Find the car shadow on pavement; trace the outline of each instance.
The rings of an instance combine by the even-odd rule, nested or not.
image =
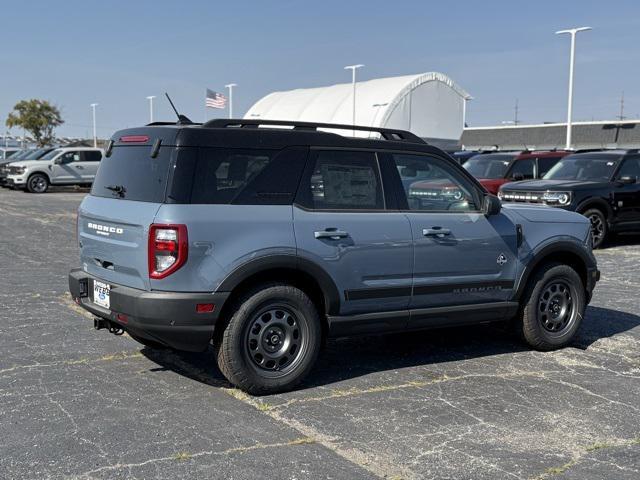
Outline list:
[[[298,389],[323,386],[373,373],[448,362],[452,362],[526,351],[528,347],[517,339],[508,328],[495,324],[448,328],[393,334],[329,340],[320,355],[316,367]],[[160,366],[151,371],[173,371],[188,378],[216,387],[231,387],[217,368],[212,348],[202,353],[179,352],[168,350],[156,350],[145,347],[141,353]],[[585,350],[597,340],[622,333],[640,325],[640,317],[629,313],[597,307],[588,307],[587,313],[577,336],[569,347]]]
[[[610,248],[616,247],[636,245],[640,245],[640,235],[636,234],[626,233],[622,233],[614,236],[608,241],[604,245],[603,250]]]

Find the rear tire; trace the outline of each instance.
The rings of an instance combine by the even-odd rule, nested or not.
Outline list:
[[[49,181],[46,175],[40,173],[36,173],[29,176],[26,185],[26,190],[31,193],[45,193],[49,186]]]
[[[239,298],[223,331],[214,338],[214,345],[218,366],[230,383],[248,393],[256,395],[274,393],[289,390],[299,383],[311,371],[320,350],[322,335],[320,318],[316,307],[307,295],[299,289],[289,285],[276,283],[262,285],[248,292]]]
[[[593,250],[602,247],[607,238],[608,232],[607,220],[605,215],[599,208],[592,208],[585,211],[583,215],[589,219],[591,223],[592,246]]]
[[[581,323],[586,306],[586,297],[584,285],[578,273],[568,265],[556,263],[551,263],[542,267],[529,282],[524,298],[524,306],[516,322],[516,328],[521,337],[534,349],[545,351],[561,348],[571,342]]]

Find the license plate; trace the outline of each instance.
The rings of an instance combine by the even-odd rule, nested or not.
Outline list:
[[[110,309],[110,285],[98,281],[94,281],[93,298],[93,302],[98,305],[107,309]]]

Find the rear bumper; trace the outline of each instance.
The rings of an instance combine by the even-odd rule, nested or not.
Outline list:
[[[79,269],[74,269],[69,274],[69,290],[75,302],[86,310],[97,316],[117,324],[127,331],[137,336],[158,342],[172,348],[190,351],[204,351],[211,340],[218,315],[230,293],[225,292],[207,293],[188,293],[149,291],[111,284],[110,299],[110,311],[92,302],[93,280],[104,281]],[[196,313],[196,304],[211,303],[215,305],[213,312],[203,313]]]

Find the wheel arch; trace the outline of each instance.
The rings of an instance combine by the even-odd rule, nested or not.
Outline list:
[[[582,201],[576,208],[576,212],[582,214],[588,210],[592,208],[596,208],[600,210],[604,213],[606,222],[610,224],[610,221],[613,216],[613,210],[611,206],[607,201],[602,198],[598,197],[592,197]]]
[[[40,174],[44,175],[47,179],[50,184],[51,182],[51,178],[49,174],[45,171],[40,169],[37,169],[30,172],[29,173],[27,177],[27,178],[31,178],[32,176],[36,174]]]
[[[520,278],[516,292],[516,299],[520,301],[530,280],[537,271],[543,266],[549,263],[556,262],[571,266],[579,275],[583,283],[584,288],[587,289],[589,284],[589,270],[596,267],[595,262],[586,251],[585,248],[569,241],[553,242],[535,253],[525,268]]]
[[[329,275],[323,268],[311,261],[291,255],[271,255],[252,260],[241,265],[225,278],[216,291],[231,292],[220,314],[224,318],[226,311],[232,307],[236,299],[244,292],[261,283],[280,281],[296,286],[305,292],[318,307],[321,311],[321,316],[326,320],[326,315],[339,313],[340,299],[337,287]]]

